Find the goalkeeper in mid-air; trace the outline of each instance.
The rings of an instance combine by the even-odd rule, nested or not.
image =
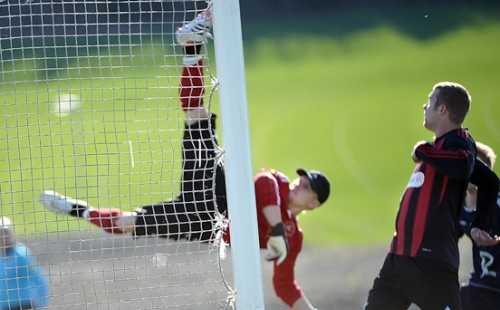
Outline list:
[[[224,230],[224,240],[230,244],[228,229],[220,225],[222,216],[227,216],[227,207],[224,168],[221,159],[222,153],[218,145],[215,130],[215,115],[211,115],[204,105],[204,68],[201,50],[207,39],[212,25],[212,15],[210,10],[205,10],[192,21],[176,31],[176,40],[184,49],[183,67],[179,90],[181,106],[186,115],[182,149],[183,159],[183,169],[180,193],[175,199],[141,207],[138,211],[125,212],[117,208],[95,208],[84,201],[67,197],[53,191],[46,191],[41,194],[40,200],[45,207],[52,211],[82,218],[110,233],[130,233],[135,236],[154,235],[176,239],[199,240],[205,242],[212,242],[219,231]],[[298,178],[292,182],[283,173],[270,169],[261,169],[254,178],[260,248],[268,251],[266,259],[274,261],[273,283],[277,295],[292,309],[314,309],[295,281],[294,268],[297,257],[302,248],[303,234],[298,225],[297,216],[304,211],[312,210],[318,207],[326,201],[330,192],[329,180],[321,172],[297,169]]]

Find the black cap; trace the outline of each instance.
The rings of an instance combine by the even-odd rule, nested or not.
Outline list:
[[[301,176],[305,176],[309,179],[312,190],[318,195],[318,199],[322,204],[326,201],[329,196],[330,192],[330,183],[325,175],[318,171],[312,171],[308,172],[300,167],[296,172]]]

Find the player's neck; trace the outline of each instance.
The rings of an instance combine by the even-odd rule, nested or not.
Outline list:
[[[298,215],[306,210],[306,208],[304,207],[302,207],[293,203],[290,203],[289,205],[289,209],[294,216],[298,216]]]
[[[444,123],[443,123],[439,126],[438,126],[434,132],[435,133],[435,137],[438,138],[442,136],[451,131],[462,128],[462,126],[454,123],[448,122]]]

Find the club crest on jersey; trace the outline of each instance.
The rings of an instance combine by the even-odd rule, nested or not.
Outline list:
[[[292,236],[293,235],[294,235],[296,228],[293,222],[291,222],[287,221],[286,223],[285,221],[286,232],[288,237]]]
[[[414,188],[418,188],[422,186],[425,180],[425,174],[419,171],[420,172],[417,172],[413,173],[410,179],[409,183],[407,187]]]

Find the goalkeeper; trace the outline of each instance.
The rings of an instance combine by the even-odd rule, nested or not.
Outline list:
[[[82,218],[110,233],[131,233],[136,236],[153,235],[175,239],[199,240],[205,242],[213,241],[218,231],[224,229],[224,240],[229,243],[229,230],[220,226],[223,215],[227,217],[227,208],[224,169],[215,132],[215,115],[211,115],[204,106],[203,57],[200,53],[212,27],[211,10],[206,10],[200,14],[191,22],[178,29],[176,33],[176,40],[183,46],[184,54],[183,61],[184,65],[180,82],[180,102],[186,116],[182,150],[183,158],[183,169],[180,193],[175,199],[141,207],[137,212],[125,212],[117,208],[94,208],[84,201],[63,196],[53,191],[46,191],[41,194],[40,200],[45,207],[52,211]],[[292,309],[314,309],[295,281],[294,268],[297,257],[301,250],[303,238],[302,230],[298,226],[297,217],[301,212],[316,209],[327,200],[330,192],[329,180],[322,173],[315,171],[308,172],[303,169],[297,169],[299,177],[292,182],[284,174],[272,169],[261,169],[254,178],[256,198],[259,240],[261,249],[267,249],[266,259],[274,262],[273,284],[277,295]]]

